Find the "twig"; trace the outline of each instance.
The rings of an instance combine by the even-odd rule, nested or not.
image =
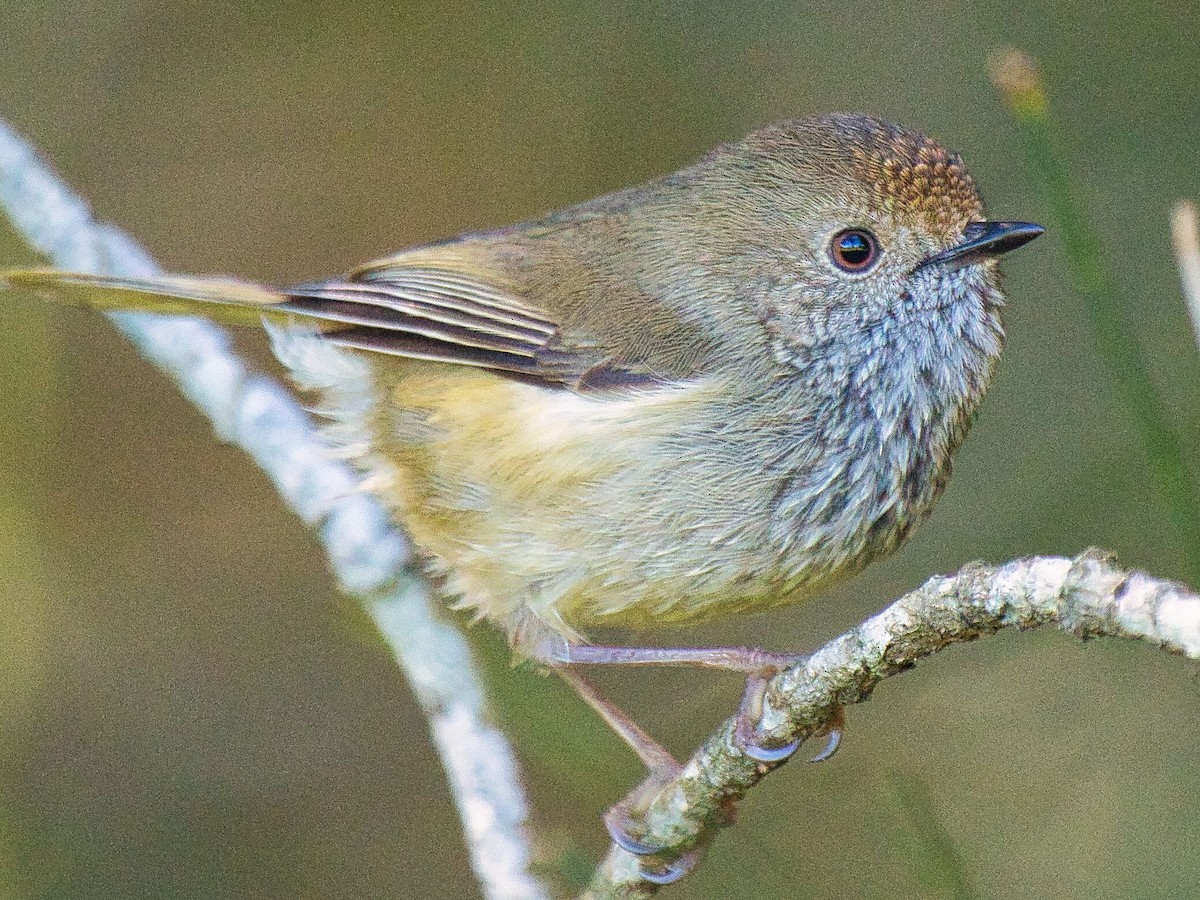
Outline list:
[[[1073,560],[1059,557],[1024,558],[999,567],[972,564],[953,576],[935,577],[859,626],[824,646],[804,662],[775,677],[768,687],[760,733],[763,745],[781,746],[816,735],[842,707],[865,700],[882,679],[908,670],[920,659],[947,647],[1011,627],[1024,629],[1053,624],[1082,639],[1097,636],[1136,638],[1194,659],[1200,658],[1200,596],[1177,584],[1118,569],[1111,557],[1091,550]],[[668,863],[703,848],[727,820],[732,807],[773,768],[741,754],[734,739],[735,719],[730,719],[695,752],[678,777],[649,797],[643,797],[636,840],[662,850],[649,864]],[[641,878],[638,859],[613,845],[584,896],[590,900],[651,897],[659,889]]]
[[[1171,218],[1173,244],[1184,296],[1198,346],[1200,346],[1200,216],[1194,203],[1181,199],[1173,208]]]
[[[462,820],[472,864],[486,897],[519,900],[549,896],[546,890],[530,873],[530,837],[526,830],[527,807],[514,755],[502,733],[489,722],[484,697],[468,646],[457,630],[433,615],[428,588],[408,563],[407,545],[378,502],[354,490],[358,479],[350,469],[331,460],[313,424],[284,388],[247,368],[232,351],[227,334],[210,323],[195,319],[127,313],[109,317],[141,353],[174,378],[183,393],[207,415],[219,436],[245,449],[267,473],[290,508],[319,533],[340,586],[364,604],[385,637],[425,711]],[[128,276],[148,276],[160,271],[146,251],[118,229],[96,220],[83,200],[71,192],[19,135],[0,121],[0,204],[25,240],[63,269]]]

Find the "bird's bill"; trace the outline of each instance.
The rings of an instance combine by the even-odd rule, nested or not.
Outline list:
[[[1025,222],[984,221],[968,223],[963,232],[963,242],[926,259],[920,266],[947,266],[955,268],[990,257],[994,257],[1016,249],[1028,243],[1044,233],[1045,229],[1037,224]]]

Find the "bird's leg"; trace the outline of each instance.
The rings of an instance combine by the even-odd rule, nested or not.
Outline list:
[[[625,712],[598,693],[573,667],[585,665],[695,666],[741,672],[747,677],[733,736],[740,750],[752,759],[771,766],[787,760],[798,746],[798,741],[781,747],[765,747],[756,738],[767,684],[774,675],[805,658],[801,655],[776,653],[752,648],[639,648],[556,643],[551,651],[543,643],[537,655],[568,683],[634,751],[648,769],[647,778],[622,801],[611,808],[603,819],[614,844],[643,859],[642,877],[657,884],[668,884],[686,875],[696,860],[695,852],[672,859],[649,860],[664,849],[633,837],[636,811],[681,772],[681,766],[667,750],[638,726]],[[812,760],[821,762],[834,754],[840,741],[843,718],[839,712],[825,733],[830,736],[826,748]]]
[[[578,665],[694,666],[740,672],[751,676],[778,672],[804,659],[804,655],[779,653],[746,647],[673,648],[605,646],[569,643],[558,651],[560,662]]]
[[[600,716],[633,750],[649,771],[652,779],[658,776],[658,780],[667,781],[679,773],[680,765],[669,752],[642,729],[621,709],[598,693],[594,686],[571,667],[560,665],[553,670],[578,693]]]
[[[679,774],[681,767],[674,757],[619,708],[602,696],[573,667],[586,665],[695,666],[741,672],[747,677],[733,736],[740,750],[754,760],[771,766],[783,762],[795,752],[799,741],[780,747],[765,747],[756,738],[766,687],[773,676],[804,659],[803,655],[775,653],[754,648],[645,648],[587,645],[558,641],[537,644],[533,655],[552,667],[606,722],[629,745],[648,768],[648,777],[629,796],[608,811],[603,819],[613,842],[638,857],[653,857],[664,849],[631,836],[635,811]],[[695,862],[695,852],[677,858],[644,863],[641,876],[657,884],[668,884],[684,876]],[[828,744],[812,761],[822,761],[832,756],[841,741],[843,718],[840,711],[826,730]]]
[[[678,775],[682,767],[667,750],[644,731],[621,709],[598,693],[594,687],[571,667],[559,664],[553,670],[576,691],[634,751],[648,769],[647,778],[623,800],[609,809],[604,816],[604,822],[613,843],[641,858],[652,857],[662,849],[633,838],[630,832],[633,821],[633,810]],[[695,854],[689,853],[673,859],[652,862],[646,859],[640,869],[642,877],[653,883],[663,885],[679,881],[695,864]]]
[[[779,763],[791,756],[799,745],[799,741],[777,747],[765,746],[758,741],[757,732],[767,685],[773,676],[805,659],[805,655],[780,653],[745,647],[705,648],[649,648],[568,644],[557,647],[551,664],[586,665],[695,666],[740,672],[747,676],[734,735],[740,750],[756,761],[769,764]],[[830,737],[826,746],[812,761],[822,761],[831,757],[839,745],[842,732],[840,719],[825,732]]]

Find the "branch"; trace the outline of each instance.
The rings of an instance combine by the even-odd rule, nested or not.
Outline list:
[[[1173,244],[1183,291],[1197,344],[1200,345],[1200,216],[1194,203],[1182,199],[1173,208],[1171,218]]]
[[[1040,557],[1018,560],[999,567],[973,563],[953,576],[935,577],[851,631],[825,645],[805,661],[773,678],[768,687],[759,735],[763,746],[781,746],[816,735],[846,705],[865,700],[881,680],[908,670],[919,660],[954,644],[970,641],[1009,627],[1024,629],[1053,624],[1082,639],[1098,636],[1136,638],[1193,659],[1200,658],[1200,597],[1183,586],[1118,568],[1110,556],[1090,550],[1075,559]],[[774,767],[743,756],[733,739],[735,720],[731,718],[698,749],[677,778],[651,795],[640,797],[638,841],[662,850],[655,859],[662,865],[702,849],[729,819],[733,806]],[[653,897],[658,887],[642,879],[639,866],[653,867],[655,860],[640,861],[613,845],[584,895],[588,899]]]
[[[531,853],[526,821],[528,808],[513,753],[502,733],[488,721],[485,699],[468,646],[458,630],[433,615],[429,589],[409,562],[407,542],[390,524],[387,512],[374,500],[356,490],[358,478],[348,467],[332,461],[315,427],[284,387],[247,368],[231,349],[229,337],[218,327],[198,319],[123,313],[109,316],[141,353],[174,379],[183,393],[210,419],[219,437],[245,449],[271,478],[287,505],[317,532],[342,589],[360,600],[388,642],[426,714],[458,808],[475,873],[487,898],[537,898],[549,895],[528,871]],[[118,229],[94,219],[86,203],[67,188],[22,138],[0,120],[0,204],[26,242],[66,270],[126,276],[151,276],[160,271],[146,251]]]

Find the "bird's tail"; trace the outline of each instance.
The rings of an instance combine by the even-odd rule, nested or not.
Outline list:
[[[53,301],[104,311],[134,311],[201,316],[226,325],[308,324],[336,345],[372,353],[473,366],[520,374],[556,384],[579,378],[578,364],[551,347],[558,326],[497,293],[495,287],[443,269],[413,267],[373,280],[349,276],[277,289],[231,278],[167,275],[149,278],[125,278],[42,270],[0,272],[0,286],[26,290]]]
[[[237,279],[170,275],[148,278],[125,278],[74,273],[52,270],[23,270],[0,273],[0,286],[26,290],[51,301],[106,311],[135,311],[202,316],[227,325],[261,325],[264,319],[282,322],[297,315],[298,310],[282,308],[290,298],[270,288]]]

